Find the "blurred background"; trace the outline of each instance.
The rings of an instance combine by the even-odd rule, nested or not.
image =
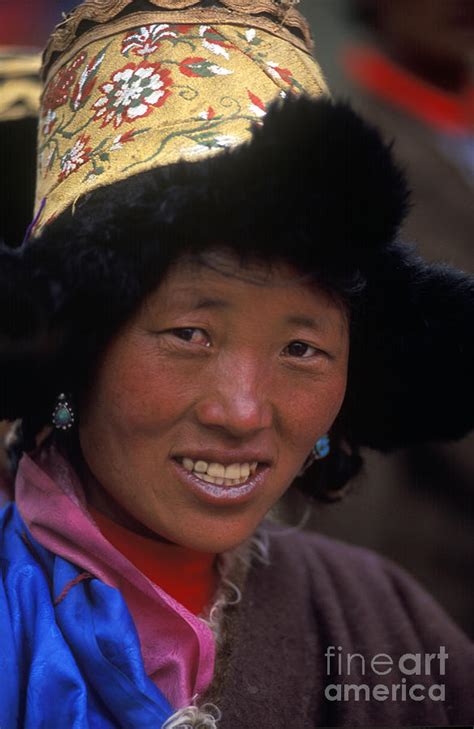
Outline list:
[[[413,206],[402,236],[430,260],[447,261],[468,272],[474,269],[474,0],[302,0],[299,7],[312,23],[316,52],[334,95],[349,100],[368,119],[379,127],[410,179]],[[365,453],[365,470],[340,503],[315,507],[305,527],[379,551],[407,568],[436,598],[467,633],[474,636],[474,437],[455,444],[431,444],[395,454]],[[52,28],[77,3],[42,0],[0,0],[0,238],[12,245],[20,245],[32,214],[35,168],[36,110],[39,98],[38,82],[39,52]],[[304,501],[293,494],[286,505],[286,517],[297,525],[305,513]],[[6,495],[9,485],[7,467],[3,462],[3,488]],[[449,387],[449,382],[440,382],[440,387]]]

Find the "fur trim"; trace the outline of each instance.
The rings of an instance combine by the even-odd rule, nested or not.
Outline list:
[[[408,206],[406,182],[376,130],[358,117],[347,105],[324,99],[298,98],[275,103],[250,143],[202,161],[157,169],[92,192],[50,225],[39,239],[27,244],[19,254],[1,251],[2,341],[0,416],[11,418],[26,416],[46,423],[58,391],[76,391],[87,384],[98,352],[144,297],[163,277],[168,267],[181,253],[199,253],[222,240],[244,260],[257,257],[266,261],[285,260],[345,298],[353,308],[354,322],[348,397],[336,427],[339,441],[346,441],[353,452],[337,476],[341,485],[358,468],[356,450],[362,445],[385,449],[438,438],[460,438],[473,424],[471,374],[473,367],[472,319],[473,307],[473,280],[451,268],[426,264],[407,246],[393,242]],[[38,359],[33,338],[47,343]]]
[[[162,729],[218,729],[218,723],[222,716],[220,710],[215,706],[211,704],[206,704],[201,708],[191,706],[178,711],[163,724]]]

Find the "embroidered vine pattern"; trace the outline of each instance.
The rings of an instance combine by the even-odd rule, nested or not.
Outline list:
[[[57,27],[51,37],[45,52],[45,66],[47,67],[54,53],[61,53],[73,43],[77,36],[78,29],[83,21],[88,21],[92,24],[99,25],[109,22],[125,11],[131,4],[133,0],[85,0],[61,23]],[[263,15],[271,17],[282,27],[297,29],[303,38],[308,51],[312,51],[312,42],[311,33],[308,22],[296,9],[299,1],[290,0],[286,2],[279,0],[219,0],[220,4],[231,11],[248,16],[248,25],[252,26],[252,17],[260,19]],[[187,12],[196,17],[187,22],[198,23],[203,21],[197,17],[202,10],[202,0],[149,0],[151,4],[163,9]]]
[[[98,83],[99,72],[107,54],[108,45],[90,58],[86,52],[82,52],[57,73],[46,89],[40,122],[44,140],[39,150],[40,171],[45,177],[57,162],[59,167],[57,183],[89,166],[83,181],[88,182],[104,173],[113,155],[150,128],[133,128],[134,123],[159,111],[174,93],[191,102],[199,96],[199,90],[186,83],[186,79],[224,77],[234,73],[227,63],[233,53],[243,53],[256,62],[281,88],[280,95],[285,96],[288,91],[299,92],[302,88],[290,69],[282,67],[269,56],[271,45],[264,42],[255,29],[248,29],[237,34],[243,43],[236,46],[210,25],[197,25],[155,23],[133,28],[124,34],[121,43],[121,54],[125,63],[110,74],[103,83]],[[247,91],[248,104],[245,108],[235,97],[223,96],[219,101],[219,109],[203,104],[203,110],[189,119],[189,129],[173,130],[161,140],[156,150],[147,158],[129,164],[124,171],[157,158],[173,138],[183,137],[183,154],[191,158],[210,150],[216,150],[235,145],[239,141],[235,136],[225,133],[225,124],[236,119],[249,120],[249,129],[266,115],[268,106],[250,87]],[[88,133],[88,127],[95,124],[120,132],[102,139],[94,148],[90,143],[93,135]],[[162,58],[164,44],[183,46],[184,54],[181,60]],[[75,113],[87,107],[90,113],[78,128]],[[60,145],[60,140],[71,140],[65,151]],[[158,49],[160,53],[159,63],[152,60]]]

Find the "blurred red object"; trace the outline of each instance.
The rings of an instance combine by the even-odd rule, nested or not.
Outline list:
[[[6,0],[6,2],[0,2],[0,46],[14,46],[40,48],[44,45],[53,27],[60,19],[60,3],[50,0]]]
[[[457,92],[443,90],[427,83],[413,73],[403,68],[377,49],[369,46],[361,46],[347,48],[343,57],[344,70],[354,82],[381,100],[398,108],[434,129],[447,134],[465,134],[474,131],[474,82]]]

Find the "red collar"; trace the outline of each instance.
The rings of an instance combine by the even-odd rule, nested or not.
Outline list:
[[[91,507],[88,508],[94,520],[105,538],[146,576],[194,614],[199,615],[212,601],[219,580],[215,567],[216,555],[203,553],[176,545],[160,542],[136,534],[114,522]]]
[[[450,134],[465,134],[474,132],[474,83],[458,94],[443,91],[425,82],[403,69],[374,48],[366,47],[351,47],[344,52],[343,59],[344,68],[351,79],[377,97],[394,105],[438,131]]]

